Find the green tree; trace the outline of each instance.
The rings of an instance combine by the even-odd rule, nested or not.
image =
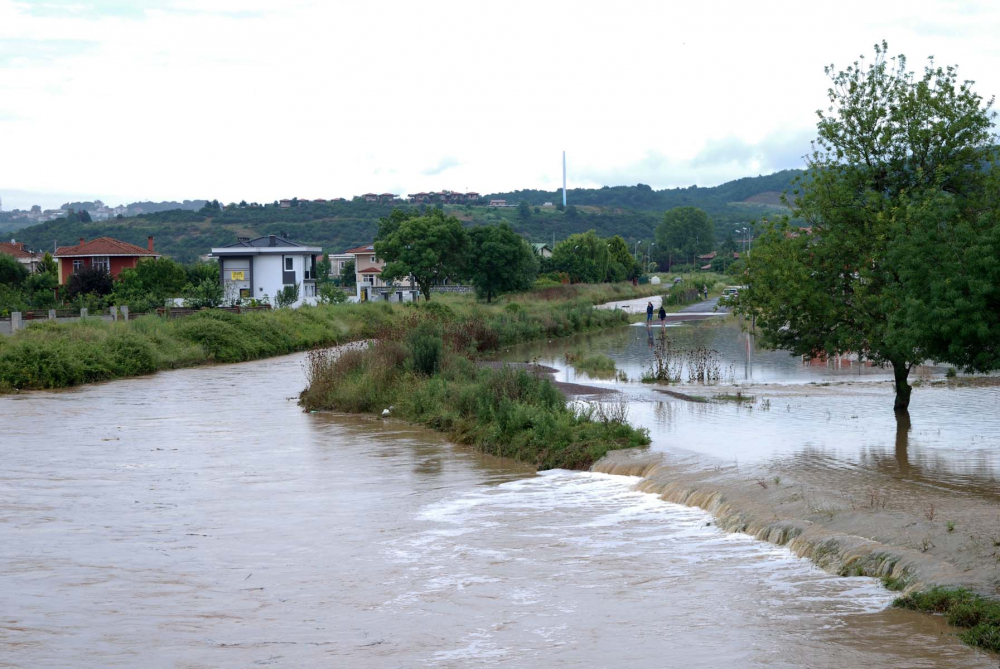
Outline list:
[[[331,273],[332,269],[332,264],[328,253],[324,253],[321,258],[316,264],[316,280],[318,286],[332,281]]]
[[[182,266],[186,275],[186,284],[197,285],[206,280],[212,280],[216,282],[220,282],[220,272],[218,262],[197,262]]]
[[[505,223],[476,227],[470,231],[471,252],[469,258],[469,274],[478,295],[490,303],[493,297],[508,292],[523,290],[530,288],[538,273],[538,263],[534,250]]]
[[[709,252],[715,245],[714,226],[707,213],[697,207],[683,206],[668,210],[655,232],[655,242],[657,255],[668,271],[676,263],[692,263],[695,255]]]
[[[523,223],[527,223],[531,219],[532,213],[531,208],[527,200],[521,200],[518,206],[518,214],[519,218]]]
[[[58,265],[50,252],[45,252],[42,259],[39,263],[38,268],[38,273],[48,273],[55,277],[58,277]]]
[[[383,280],[390,281],[412,275],[419,286],[426,300],[430,300],[430,288],[435,282],[449,278],[456,279],[464,276],[468,258],[469,237],[460,221],[455,216],[447,216],[440,210],[432,209],[427,215],[408,219],[400,223],[397,229],[387,239],[375,242],[376,255],[387,262],[382,274]]]
[[[573,234],[557,244],[552,256],[552,266],[555,271],[564,272],[569,275],[571,282],[598,283],[605,279],[610,258],[608,242],[600,238],[593,229],[585,233]]]
[[[89,213],[86,209],[81,209],[78,214],[79,221],[82,223],[89,223],[93,222],[91,217]]]
[[[617,280],[631,279],[638,275],[639,268],[627,244],[621,236],[616,235],[607,240],[607,245],[610,256],[610,263],[609,267],[616,266],[620,267],[620,270],[614,270],[623,276]],[[609,276],[605,279],[611,282],[610,271],[609,269]]]
[[[286,285],[276,293],[275,298],[276,306],[279,308],[285,308],[290,307],[299,300],[300,288],[300,283],[295,283],[290,285]]]
[[[819,112],[818,137],[806,171],[792,192],[793,212],[811,226],[811,234],[789,226],[786,220],[767,223],[745,260],[749,286],[737,298],[737,310],[755,317],[765,345],[804,355],[854,353],[894,369],[896,412],[906,412],[910,400],[909,371],[927,359],[955,363],[972,372],[1000,367],[1000,269],[996,264],[1000,253],[1000,179],[992,129],[994,114],[967,82],[958,81],[956,68],[928,66],[919,78],[906,69],[905,57],[888,58],[885,42],[875,47],[875,59],[865,68],[857,62],[843,71],[825,70],[832,81],[829,112]]]
[[[356,267],[354,259],[346,261],[341,271],[341,285],[348,288],[352,288],[356,286]]]
[[[406,210],[398,208],[394,208],[388,216],[379,219],[377,232],[375,236],[375,241],[382,241],[387,239],[398,230],[401,223],[418,215],[414,210]]]
[[[189,282],[188,274],[183,266],[167,258],[140,260],[134,268],[124,268],[114,280],[111,302],[116,305],[128,305],[135,312],[149,311],[163,306],[167,298],[178,297],[183,295]],[[218,283],[218,270],[216,266],[211,278]]]
[[[26,267],[12,256],[0,252],[0,284],[15,287],[19,287],[23,284],[29,273]]]
[[[186,307],[198,309],[203,308],[214,308],[220,306],[224,299],[224,290],[217,276],[211,279],[207,278],[200,281],[198,283],[190,284],[185,288],[184,303]]]
[[[58,279],[56,275],[48,272],[39,272],[30,274],[24,282],[24,291],[32,307],[39,308],[50,308],[56,306],[57,301],[56,294],[56,290],[58,287]]]

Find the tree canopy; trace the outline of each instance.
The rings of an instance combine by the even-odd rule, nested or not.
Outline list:
[[[524,290],[530,288],[538,272],[538,260],[532,248],[505,223],[474,228],[469,233],[471,244],[469,263],[469,275],[478,295],[485,298],[488,304],[493,297],[505,292]]]
[[[469,236],[459,220],[453,216],[446,216],[442,210],[430,209],[425,216],[410,217],[400,222],[393,232],[380,241],[375,242],[376,255],[388,262],[382,272],[382,278],[389,282],[412,275],[426,300],[430,301],[430,288],[436,282],[449,278],[458,278],[464,276],[469,245]]]
[[[793,212],[811,226],[811,234],[789,227],[786,220],[766,222],[746,261],[748,289],[740,293],[736,310],[755,317],[765,344],[805,355],[852,353],[893,368],[896,388],[895,410],[905,412],[910,402],[909,370],[928,359],[957,365],[970,372],[1000,368],[1000,184],[991,105],[972,90],[972,82],[958,80],[956,67],[936,67],[932,60],[920,77],[907,70],[904,56],[889,58],[885,42],[875,47],[875,59],[866,66],[857,61],[843,71],[825,70],[831,80],[828,111],[819,111],[818,136],[805,173],[792,191]]]
[[[662,221],[655,231],[656,255],[668,271],[676,263],[693,263],[695,256],[712,250],[715,245],[714,226],[706,212],[696,207],[684,206],[671,209],[666,212]]]
[[[567,274],[573,283],[598,283],[603,282],[606,275],[610,256],[608,242],[597,235],[594,229],[586,232],[571,235],[555,246],[551,260],[551,264],[554,269]]]

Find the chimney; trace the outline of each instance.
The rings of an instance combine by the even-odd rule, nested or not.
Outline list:
[[[152,235],[149,235],[147,241],[147,245],[148,251],[153,252],[154,252],[154,239]]]
[[[271,234],[273,235],[269,235],[269,244],[267,244],[271,247],[275,247],[276,245],[276,235]]]
[[[85,238],[83,237],[82,236],[79,240],[80,245],[83,245],[85,242]]]

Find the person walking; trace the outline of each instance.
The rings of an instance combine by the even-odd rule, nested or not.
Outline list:
[[[707,301],[709,298],[709,292],[707,284],[703,286],[704,299]]]
[[[650,300],[647,304],[646,311],[647,318],[646,321],[647,327],[651,324],[653,316],[654,308]]]
[[[662,304],[659,310],[659,317],[661,325],[661,327],[664,327],[665,325],[666,316],[666,312]]]

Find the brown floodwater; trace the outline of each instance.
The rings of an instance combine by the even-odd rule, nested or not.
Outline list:
[[[716,530],[709,515],[632,490],[633,478],[557,470],[538,474],[449,445],[435,434],[392,421],[301,412],[294,401],[304,382],[301,355],[258,362],[185,370],[77,389],[0,397],[0,667],[344,667],[589,666],[602,667],[994,667],[996,660],[965,647],[935,618],[886,608],[893,596],[872,579],[834,577],[778,547]],[[912,466],[930,468],[931,461],[911,455]],[[915,419],[913,440],[924,438]],[[946,456],[940,467],[958,471]],[[744,426],[742,413],[727,424]]]
[[[642,373],[650,367],[660,328],[632,327],[516,348],[503,353],[507,360],[531,360],[558,369],[556,380],[616,388],[629,397],[630,419],[651,429],[652,449],[700,457],[706,465],[744,463],[775,469],[835,469],[878,473],[912,483],[1000,501],[1000,384],[976,387],[945,383],[946,367],[923,366],[911,372],[911,380],[920,384],[913,391],[908,423],[898,423],[892,409],[891,371],[850,361],[810,364],[786,352],[761,350],[741,329],[735,318],[726,316],[664,328],[672,348],[678,352],[703,348],[715,352],[721,377],[715,384],[691,381],[685,367],[679,383],[662,386],[640,383]],[[565,354],[570,351],[607,354],[629,380],[591,378],[566,362]],[[693,402],[659,392],[663,389],[701,399],[744,392],[751,401]]]

